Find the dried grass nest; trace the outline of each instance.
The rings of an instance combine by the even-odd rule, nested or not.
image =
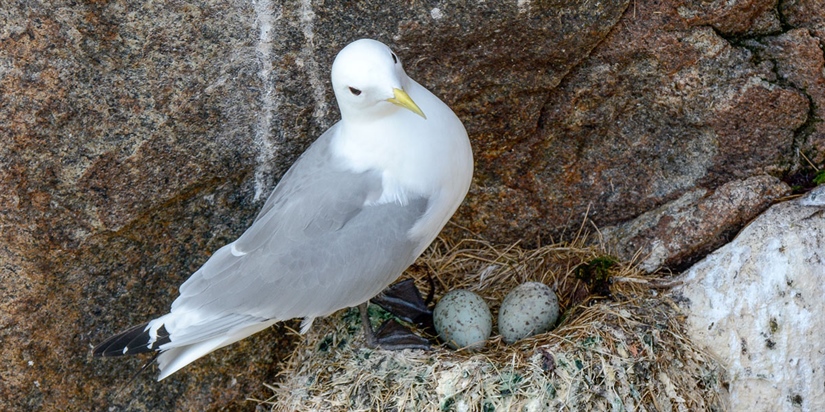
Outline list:
[[[429,290],[428,275],[436,282],[436,300],[447,291],[462,287],[477,292],[487,301],[495,318],[503,297],[516,285],[529,281],[545,282],[558,293],[562,314],[555,330],[507,345],[495,332],[484,350],[477,352],[454,351],[442,345],[431,351],[404,350],[395,352],[365,348],[357,309],[343,310],[325,319],[318,319],[309,333],[303,337],[285,366],[278,382],[267,386],[275,393],[258,406],[278,411],[718,411],[725,410],[725,371],[714,358],[693,345],[683,328],[685,317],[667,294],[666,275],[645,275],[630,263],[617,262],[601,248],[587,245],[585,240],[528,250],[515,246],[499,249],[485,242],[466,240],[454,245],[440,239],[403,276],[412,277],[423,292]]]

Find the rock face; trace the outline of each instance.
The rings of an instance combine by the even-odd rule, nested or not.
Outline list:
[[[825,328],[825,303],[821,298],[825,291],[825,187],[819,187],[800,199],[775,205],[748,226],[732,241],[692,267],[681,279],[683,283],[674,293],[680,295],[688,309],[688,327],[695,342],[706,345],[710,351],[720,357],[731,378],[730,387],[731,403],[736,411],[825,411],[825,389],[822,384],[825,372],[822,332]]]
[[[477,155],[476,180],[467,201],[455,222],[492,241],[540,243],[542,238],[563,236],[588,216],[599,226],[620,225],[635,218],[664,221],[643,213],[677,202],[683,219],[709,202],[727,202],[714,222],[678,241],[654,264],[677,265],[729,235],[786,191],[776,179],[806,173],[806,158],[819,166],[823,160],[823,16],[819,0],[654,1],[548,2],[386,2],[380,9],[354,2],[155,2],[140,4],[123,0],[80,2],[5,2],[0,10],[0,347],[0,410],[26,410],[58,405],[77,410],[244,409],[243,398],[268,396],[262,382],[272,381],[288,341],[274,330],[205,358],[159,385],[144,375],[120,392],[142,360],[91,360],[89,347],[116,331],[167,311],[180,283],[220,246],[240,235],[280,176],[307,145],[338,118],[327,76],[335,52],[354,39],[371,36],[390,44],[404,60],[407,72],[450,104],[467,125]],[[616,242],[651,248],[659,232],[628,232]],[[452,226],[447,236],[467,235]]]
[[[747,46],[754,51],[756,58],[765,62],[772,62],[776,75],[776,81],[788,84],[804,93],[811,103],[811,113],[802,135],[807,135],[807,139],[799,142],[804,154],[809,156],[808,160],[820,166],[825,160],[825,125],[822,121],[825,116],[825,61],[822,48],[825,43],[825,23],[820,22],[820,28],[818,32],[806,28],[794,29],[776,36],[770,36],[758,41],[746,41]],[[818,15],[821,19],[825,19],[825,6],[820,2]]]
[[[601,233],[604,240],[616,254],[629,258],[638,253],[637,260],[642,270],[653,272],[663,267],[677,267],[720,246],[732,236],[731,229],[740,227],[749,221],[757,211],[764,209],[782,196],[790,194],[790,188],[775,178],[768,176],[757,176],[743,180],[733,180],[712,191],[701,187],[687,192],[677,199],[657,208],[653,209],[630,221],[620,225],[604,228]]]
[[[805,91],[782,80],[773,61],[759,59],[752,50],[729,41],[753,34],[755,38],[781,32],[771,1],[698,2],[686,1],[643,1],[634,3],[607,38],[549,94],[534,133],[519,140],[494,160],[500,168],[478,171],[480,183],[470,199],[477,220],[465,223],[479,233],[495,227],[492,237],[503,241],[521,237],[530,240],[577,226],[587,215],[599,228],[630,220],[653,208],[677,199],[697,187],[713,190],[728,182],[762,174],[781,175],[791,170],[798,149],[812,156],[816,134],[806,127],[819,121],[809,113],[810,101]],[[789,58],[780,61],[792,67],[805,64],[822,68],[815,60],[802,62]],[[748,218],[754,218],[761,210],[748,211]]]

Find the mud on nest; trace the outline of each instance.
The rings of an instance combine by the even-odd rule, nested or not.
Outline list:
[[[552,331],[507,345],[495,334],[484,350],[477,352],[454,351],[442,346],[432,351],[388,351],[365,349],[357,309],[343,310],[325,319],[318,319],[309,333],[301,337],[278,382],[266,385],[274,392],[272,398],[259,401],[259,407],[279,411],[542,411],[546,410],[643,411],[725,411],[725,371],[713,357],[694,346],[682,327],[686,319],[667,293],[668,276],[643,274],[630,263],[614,260],[605,251],[581,239],[568,244],[556,244],[528,250],[513,246],[500,249],[484,242],[467,240],[453,245],[439,239],[402,277],[413,277],[421,290],[429,290],[428,275],[436,281],[436,298],[455,288],[471,289],[486,298],[495,318],[500,304],[506,294],[518,284],[529,281],[544,282],[557,291],[562,312],[558,326]]]

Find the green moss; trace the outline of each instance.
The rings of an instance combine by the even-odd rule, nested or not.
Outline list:
[[[825,183],[825,169],[821,169],[823,170],[818,170],[813,179],[813,182],[817,185],[819,185]]]
[[[575,268],[575,276],[579,279],[589,283],[604,282],[609,279],[609,269],[616,265],[618,261],[614,258],[609,256],[602,256],[593,259],[586,263],[582,263]]]
[[[574,270],[574,277],[584,282],[589,286],[591,293],[607,297],[611,295],[609,287],[610,281],[610,269],[617,264],[617,260],[609,256],[600,256],[589,261],[578,265]]]

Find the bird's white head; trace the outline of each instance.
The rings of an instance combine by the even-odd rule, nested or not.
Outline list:
[[[425,115],[409,96],[406,91],[410,82],[397,55],[388,47],[382,43],[371,39],[362,39],[351,43],[339,52],[332,66],[331,78],[334,91],[343,119],[349,121],[359,121],[384,116],[402,108],[411,111],[425,118]]]

